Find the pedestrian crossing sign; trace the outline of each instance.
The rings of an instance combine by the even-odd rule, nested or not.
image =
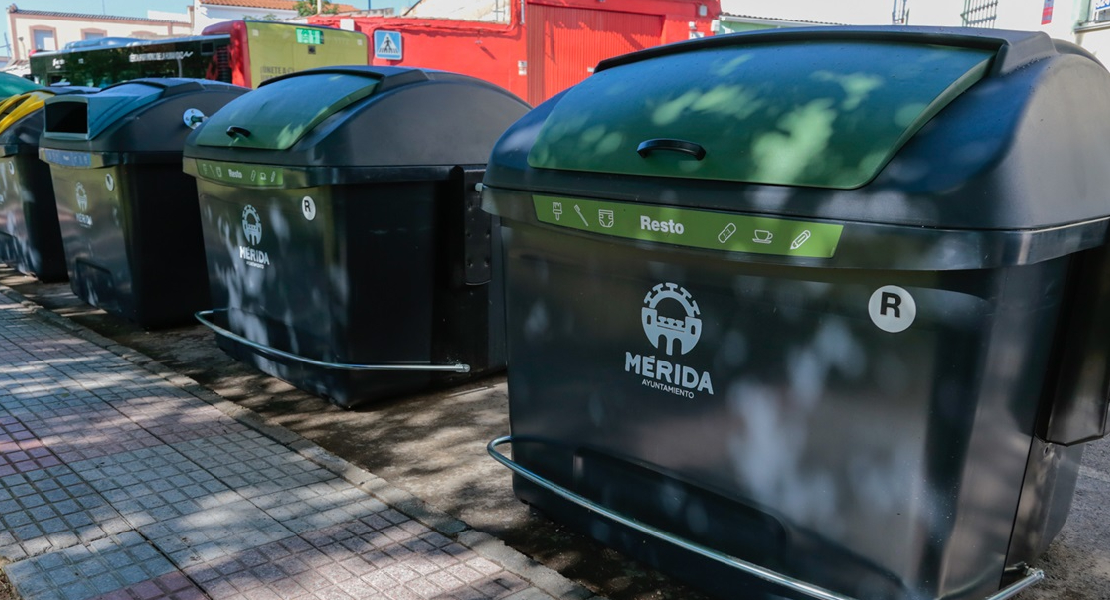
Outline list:
[[[375,30],[374,35],[375,58],[387,60],[402,60],[402,40],[400,31],[393,31]]]

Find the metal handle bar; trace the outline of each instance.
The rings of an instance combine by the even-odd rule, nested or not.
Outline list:
[[[706,153],[705,148],[696,143],[683,140],[664,138],[657,138],[644,141],[638,145],[637,152],[641,157],[646,158],[655,151],[671,151],[686,154],[698,161],[704,160]]]
[[[228,312],[227,308],[196,312],[195,316],[197,320],[220,336],[231,339],[263,353],[309,365],[327,368],[356,371],[428,371],[466,373],[471,370],[470,365],[462,363],[448,364],[404,363],[369,364],[355,364],[321,361],[307,358],[254,342],[217,325],[206,318],[220,312]]]
[[[855,599],[777,572],[675,535],[616,512],[556,484],[529,470],[497,451],[496,447],[512,443],[512,435],[495,438],[487,446],[487,451],[493,458],[516,474],[564,499],[636,531],[656,538],[761,579],[819,600],[851,600]],[[1005,600],[1045,578],[1043,571],[1026,568],[1024,578],[983,600]]]
[[[244,138],[248,138],[251,136],[251,132],[247,129],[243,127],[237,126],[232,125],[227,128],[225,132],[229,137],[236,138],[236,136],[240,136]]]

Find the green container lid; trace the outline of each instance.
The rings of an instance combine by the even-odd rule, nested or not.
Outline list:
[[[42,88],[42,86],[22,77],[17,76],[9,73],[0,73],[0,99],[7,98]]]
[[[860,40],[763,43],[680,52],[601,70],[559,98],[529,154],[528,163],[534,168],[840,189],[858,188],[874,178],[907,140],[944,107],[986,74],[996,49]]]
[[[351,70],[340,72],[303,73],[297,76],[268,81],[258,89],[238,98],[210,117],[194,141],[195,145],[273,150],[287,150],[295,144],[307,133],[330,116],[371,95],[376,91],[381,78],[371,73]]]

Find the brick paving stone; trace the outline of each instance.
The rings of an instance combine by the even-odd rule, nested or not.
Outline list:
[[[332,476],[327,480],[251,499],[252,503],[258,506],[273,518],[296,533],[314,531],[318,533],[329,527],[379,513],[387,509],[386,505],[338,478]],[[354,533],[347,533],[343,539],[354,538]]]
[[[145,581],[175,573],[176,569],[164,556],[134,531],[106,537],[87,544],[74,546],[17,562],[7,567],[8,574],[24,600],[57,597],[79,600],[107,594]]]
[[[203,591],[179,571],[174,571],[166,575],[127,586],[96,597],[92,600],[203,600],[207,598]]]
[[[116,410],[105,405],[98,410],[76,410],[71,413],[29,422],[29,426],[40,436],[44,444],[65,461],[69,463],[161,445],[161,441],[153,435]]]
[[[0,294],[0,366],[0,428],[0,556],[16,561],[6,569],[24,600],[344,600],[369,598],[403,600],[470,600],[502,598],[530,589],[527,582],[448,537],[435,532],[277,442],[245,426],[159,376],[139,368],[109,352],[30,317]]]
[[[301,487],[337,479],[335,475],[270,439],[254,431],[245,431],[177,444],[172,446],[190,460],[207,469],[244,497],[253,498],[274,494]]]
[[[7,535],[0,537],[0,555],[12,561],[81,543],[86,543],[131,529],[119,513],[67,465],[44,469],[0,478],[0,497],[7,498],[0,501],[0,521]]]
[[[138,529],[179,566],[183,568],[200,563],[214,563],[243,551],[267,544],[294,534],[244,499],[183,516],[142,526]]]
[[[226,503],[242,501],[241,497],[200,466],[190,461],[170,446],[163,445],[73,463],[72,467],[80,472],[91,487],[108,499],[133,527],[137,528],[218,507]]]
[[[9,475],[57,466],[61,464],[59,458],[19,419],[12,415],[0,420],[0,477],[5,477]]]

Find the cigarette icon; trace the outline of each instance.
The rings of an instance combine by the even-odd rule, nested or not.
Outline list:
[[[793,241],[790,246],[791,250],[795,250],[799,248],[810,238],[812,234],[809,230],[805,230],[796,237]]]

